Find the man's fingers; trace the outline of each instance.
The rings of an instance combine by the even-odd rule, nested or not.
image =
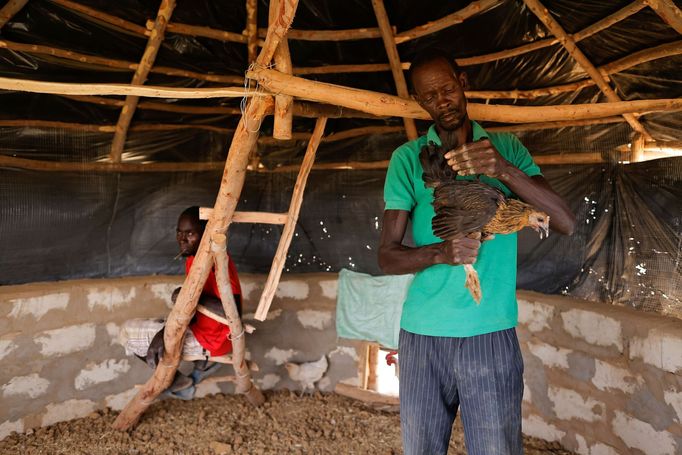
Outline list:
[[[455,149],[449,151],[445,154],[445,158],[448,159],[458,155],[462,155],[466,153],[472,153],[480,151],[488,152],[491,149],[492,145],[489,140],[482,140],[480,141],[472,142],[463,144]]]

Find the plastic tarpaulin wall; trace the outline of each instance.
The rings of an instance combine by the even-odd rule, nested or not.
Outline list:
[[[172,260],[178,249],[173,235],[178,214],[189,205],[213,206],[221,173],[119,174],[46,173],[0,170],[0,236],[4,244],[0,259],[0,282],[4,284],[63,279],[182,272],[181,262]],[[541,242],[532,230],[519,235],[518,288],[556,294],[563,293],[598,301],[608,301],[682,317],[682,271],[680,265],[682,234],[682,157],[627,165],[593,165],[546,167],[542,170],[553,186],[568,200],[579,221],[573,237],[554,235]],[[370,171],[312,171],[298,224],[286,264],[285,272],[337,271],[342,268],[380,275],[376,259],[383,209],[384,170]],[[282,228],[270,225],[232,224],[229,234],[229,250],[240,271],[268,273]],[[238,209],[279,212],[287,210],[296,174],[282,173],[253,173],[248,175]]]

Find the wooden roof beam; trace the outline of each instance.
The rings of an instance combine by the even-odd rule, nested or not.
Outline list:
[[[680,34],[682,34],[682,12],[675,4],[672,0],[644,0],[648,6],[649,6],[662,18],[665,23],[669,25]]]
[[[151,33],[141,60],[135,72],[131,85],[143,85],[153,65],[163,40],[166,26],[175,7],[175,0],[162,0]],[[110,160],[116,163],[121,161],[122,153],[124,148],[128,130],[140,97],[133,95],[128,95],[123,106],[121,111],[112,143],[110,155]]]
[[[395,38],[391,28],[390,22],[385,8],[383,0],[372,0],[372,4],[378,23],[385,49],[387,54],[397,93],[401,98],[408,98],[410,97],[396,44]],[[413,119],[407,118],[403,118],[406,133],[408,140],[412,140],[417,139],[418,135],[416,125]]]
[[[566,50],[587,73],[606,96],[609,101],[614,102],[622,101],[619,97],[607,82],[599,71],[578,47],[576,43],[566,32],[539,0],[523,0],[529,8],[548,29],[551,33],[555,35]],[[651,139],[651,135],[646,130],[642,124],[631,114],[623,114],[626,120],[636,132],[643,134],[646,138]]]
[[[486,12],[503,3],[503,0],[475,0],[462,9],[442,18],[414,28],[397,34],[395,38],[396,43],[399,44],[424,36],[434,33],[449,27],[463,22],[471,17]]]
[[[0,29],[25,6],[28,2],[28,0],[9,0],[0,10]]]
[[[292,138],[293,114],[293,108],[294,100],[292,96],[284,94],[277,94],[275,97],[275,103],[273,125],[273,138],[281,140],[286,140]],[[274,54],[273,59],[277,70],[287,74],[292,74],[292,63],[286,35],[280,42]],[[269,23],[272,24],[277,18],[277,12],[279,0],[271,0],[269,7]]]

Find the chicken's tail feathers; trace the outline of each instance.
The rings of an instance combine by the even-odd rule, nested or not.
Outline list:
[[[479,278],[477,272],[471,264],[465,264],[464,267],[466,275],[465,286],[470,292],[474,300],[479,304],[482,298],[482,292]]]

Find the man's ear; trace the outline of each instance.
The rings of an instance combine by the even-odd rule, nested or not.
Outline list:
[[[463,90],[469,90],[469,84],[467,74],[463,71],[461,71],[458,76],[458,79],[461,86]]]

